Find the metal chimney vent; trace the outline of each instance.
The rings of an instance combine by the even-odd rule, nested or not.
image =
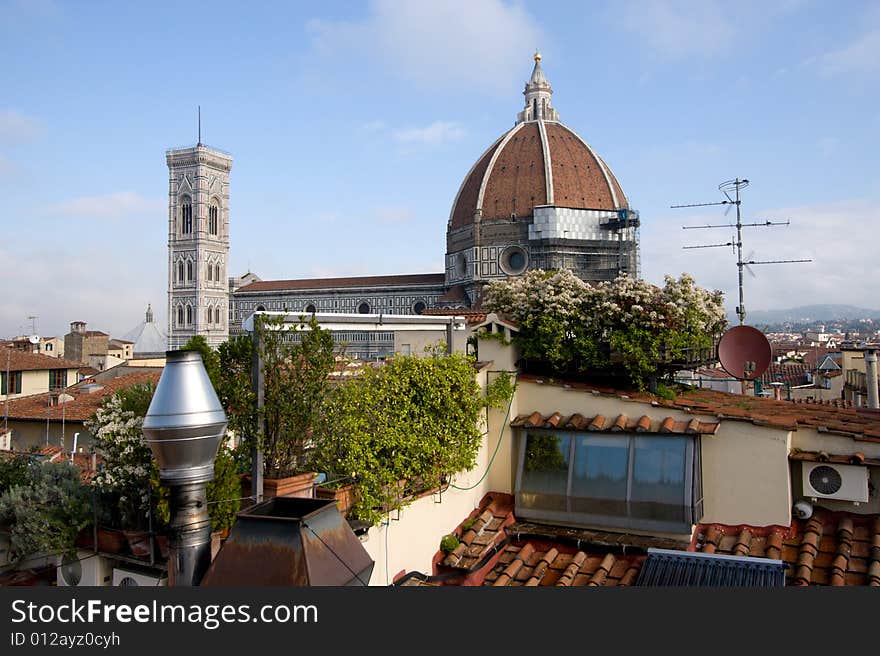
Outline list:
[[[168,351],[164,368],[143,424],[144,435],[159,465],[161,481],[170,486],[170,551],[168,565],[169,584],[173,586],[197,586],[211,563],[210,542],[211,525],[207,510],[206,485],[214,477],[214,462],[220,442],[226,431],[226,417],[205,369],[200,354],[195,351]]]
[[[162,482],[172,486],[213,480],[214,461],[220,441],[225,434],[227,419],[202,362],[201,355],[196,351],[167,351],[166,364],[143,424],[144,435],[158,462]]]
[[[338,510],[335,500],[327,500],[290,497],[275,497],[238,513],[230,534],[218,553],[202,581],[202,585],[235,586],[367,586],[375,563]]]

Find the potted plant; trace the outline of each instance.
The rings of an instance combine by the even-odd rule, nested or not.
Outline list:
[[[331,499],[336,501],[338,510],[343,516],[347,516],[349,511],[355,503],[356,485],[348,478],[330,475],[327,479],[315,486],[315,497],[319,499]]]
[[[264,477],[263,496],[314,496],[314,484],[317,474],[312,464],[312,454],[316,446],[315,428],[330,382],[329,375],[336,366],[335,346],[331,332],[320,327],[314,317],[298,324],[285,325],[280,319],[269,317],[255,323],[263,390],[263,405],[253,415],[257,430],[250,431],[259,444],[263,455]]]

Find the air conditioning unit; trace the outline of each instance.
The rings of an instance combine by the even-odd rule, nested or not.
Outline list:
[[[78,550],[75,554],[59,557],[57,566],[56,585],[60,587],[86,587],[107,586],[112,584],[115,561],[99,555],[90,550]]]
[[[113,587],[155,587],[167,585],[167,577],[163,574],[154,573],[150,574],[138,571],[134,571],[117,567],[113,571]]]
[[[863,466],[834,464],[822,462],[804,462],[802,463],[803,495],[815,499],[833,499],[861,503],[868,502],[868,488],[869,476],[867,467]]]

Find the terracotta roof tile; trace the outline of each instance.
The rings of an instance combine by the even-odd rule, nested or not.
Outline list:
[[[612,431],[610,432],[629,431],[674,434],[713,434],[718,430],[719,422],[705,422],[695,418],[689,421],[677,421],[669,416],[658,422],[654,422],[649,416],[643,415],[636,419],[631,419],[624,415],[620,415],[610,422],[602,415],[596,415],[591,418],[578,413],[572,415],[567,418],[558,411],[546,416],[536,411],[528,414],[520,414],[509,424],[513,428],[562,428],[570,430],[586,430],[595,432]]]
[[[697,525],[693,535],[691,549],[708,553],[736,554],[782,560],[789,565],[787,572],[788,584],[797,586],[818,585],[840,586],[845,585],[880,585],[880,516],[841,512],[832,512],[819,507],[808,521],[795,519],[789,527],[777,526],[762,527],[711,525]]]
[[[237,290],[237,295],[249,292],[319,290],[338,288],[367,288],[401,286],[443,286],[445,282],[445,273],[432,273],[430,274],[414,274],[328,278],[263,281],[253,282]]]
[[[0,346],[0,367],[4,372],[7,368],[11,371],[27,371],[61,369],[78,369],[84,367],[83,363],[41,354]]]
[[[102,382],[97,390],[90,393],[86,393],[86,385],[95,384],[86,381],[64,389],[62,393],[72,396],[72,400],[59,405],[49,405],[50,394],[46,393],[17,398],[8,401],[8,418],[24,420],[75,421],[87,421],[107,397],[122,389],[149,382],[157,383],[161,374],[161,369],[157,368],[153,371],[143,371],[131,373]],[[6,412],[7,402],[1,402],[0,407],[0,416]],[[52,392],[52,397],[58,394]]]

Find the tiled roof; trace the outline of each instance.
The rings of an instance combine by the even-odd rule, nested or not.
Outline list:
[[[705,422],[695,418],[689,421],[679,421],[670,416],[660,420],[653,420],[645,414],[639,417],[629,417],[622,414],[615,417],[599,415],[584,416],[578,413],[565,416],[558,412],[547,415],[535,412],[519,415],[509,424],[513,428],[541,428],[582,431],[611,432],[625,431],[630,432],[672,434],[716,434],[719,422]]]
[[[846,408],[814,403],[802,403],[731,394],[707,389],[697,389],[678,395],[675,400],[675,405],[696,412],[709,412],[721,418],[749,420],[755,423],[790,430],[809,427],[819,431],[845,435],[857,440],[880,442],[880,412],[861,408]]]
[[[441,273],[433,274],[416,274],[330,278],[263,281],[254,282],[237,290],[236,293],[272,291],[280,291],[321,290],[337,288],[372,288],[379,287],[429,285],[434,286],[442,286],[445,282],[445,274]]]
[[[424,311],[422,315],[439,316],[461,316],[465,318],[467,323],[471,325],[481,323],[486,320],[486,313],[477,310],[467,309],[439,308],[432,308]]]
[[[809,384],[808,374],[811,372],[811,368],[803,364],[780,364],[772,363],[759,379],[765,384],[776,382],[781,382],[788,383],[792,385],[800,385]]]
[[[880,458],[867,458],[862,452],[857,452],[847,455],[840,455],[832,454],[822,451],[808,451],[797,449],[793,449],[789,454],[789,460],[817,462],[827,462],[839,464],[865,465],[872,466],[880,466]]]
[[[704,553],[717,553],[780,559],[789,565],[786,575],[788,585],[859,585],[880,586],[880,515],[859,515],[854,513],[832,512],[819,508],[809,520],[794,519],[790,527],[778,526],[761,527],[700,524],[694,531],[691,548]]]
[[[459,302],[462,303],[469,304],[469,299],[463,285],[454,285],[438,298],[438,302],[445,303]]]
[[[640,403],[649,403],[654,406],[674,408],[698,415],[711,415],[719,419],[742,420],[786,430],[796,430],[800,427],[810,427],[818,431],[839,434],[851,437],[856,440],[880,442],[880,411],[863,408],[846,408],[831,404],[825,404],[783,401],[766,398],[733,394],[705,388],[695,388],[679,393],[672,401],[659,398],[648,393],[634,390],[621,390],[587,383],[553,381],[541,376],[519,374],[518,382],[559,386],[564,389],[584,391]]]
[[[654,538],[602,531],[540,525],[528,522],[516,522],[513,511],[513,496],[492,492],[484,497],[479,506],[452,532],[461,539],[459,546],[450,553],[437,552],[433,560],[434,575],[411,573],[400,580],[399,585],[519,586],[550,585],[559,586],[632,585],[650,547],[685,549],[688,543],[664,538]]]
[[[7,367],[7,357],[10,371],[26,371],[60,369],[80,369],[84,364],[74,361],[36,353],[32,353],[12,348],[0,346],[0,369],[5,371]]]
[[[89,393],[84,390],[85,382],[66,388],[62,393],[72,396],[71,400],[59,405],[49,405],[49,394],[45,393],[23,397],[0,403],[0,415],[5,414],[7,402],[9,419],[30,420],[41,420],[62,421],[62,415],[65,421],[85,421],[89,419],[108,396],[121,389],[149,382],[158,383],[162,369],[157,370],[136,372],[108,380],[100,384],[101,388]]]
[[[794,519],[790,526],[735,526],[715,524],[698,524],[689,541],[515,521],[512,496],[493,492],[486,495],[478,507],[452,532],[461,539],[459,547],[449,554],[438,551],[433,560],[433,574],[409,573],[395,583],[410,586],[627,586],[651,583],[669,576],[665,584],[718,585],[777,585],[782,567],[787,585],[858,585],[880,586],[880,514],[861,515],[818,508],[809,520]],[[667,554],[658,560],[679,562],[678,573],[652,571],[639,578],[640,572],[652,554]]]

